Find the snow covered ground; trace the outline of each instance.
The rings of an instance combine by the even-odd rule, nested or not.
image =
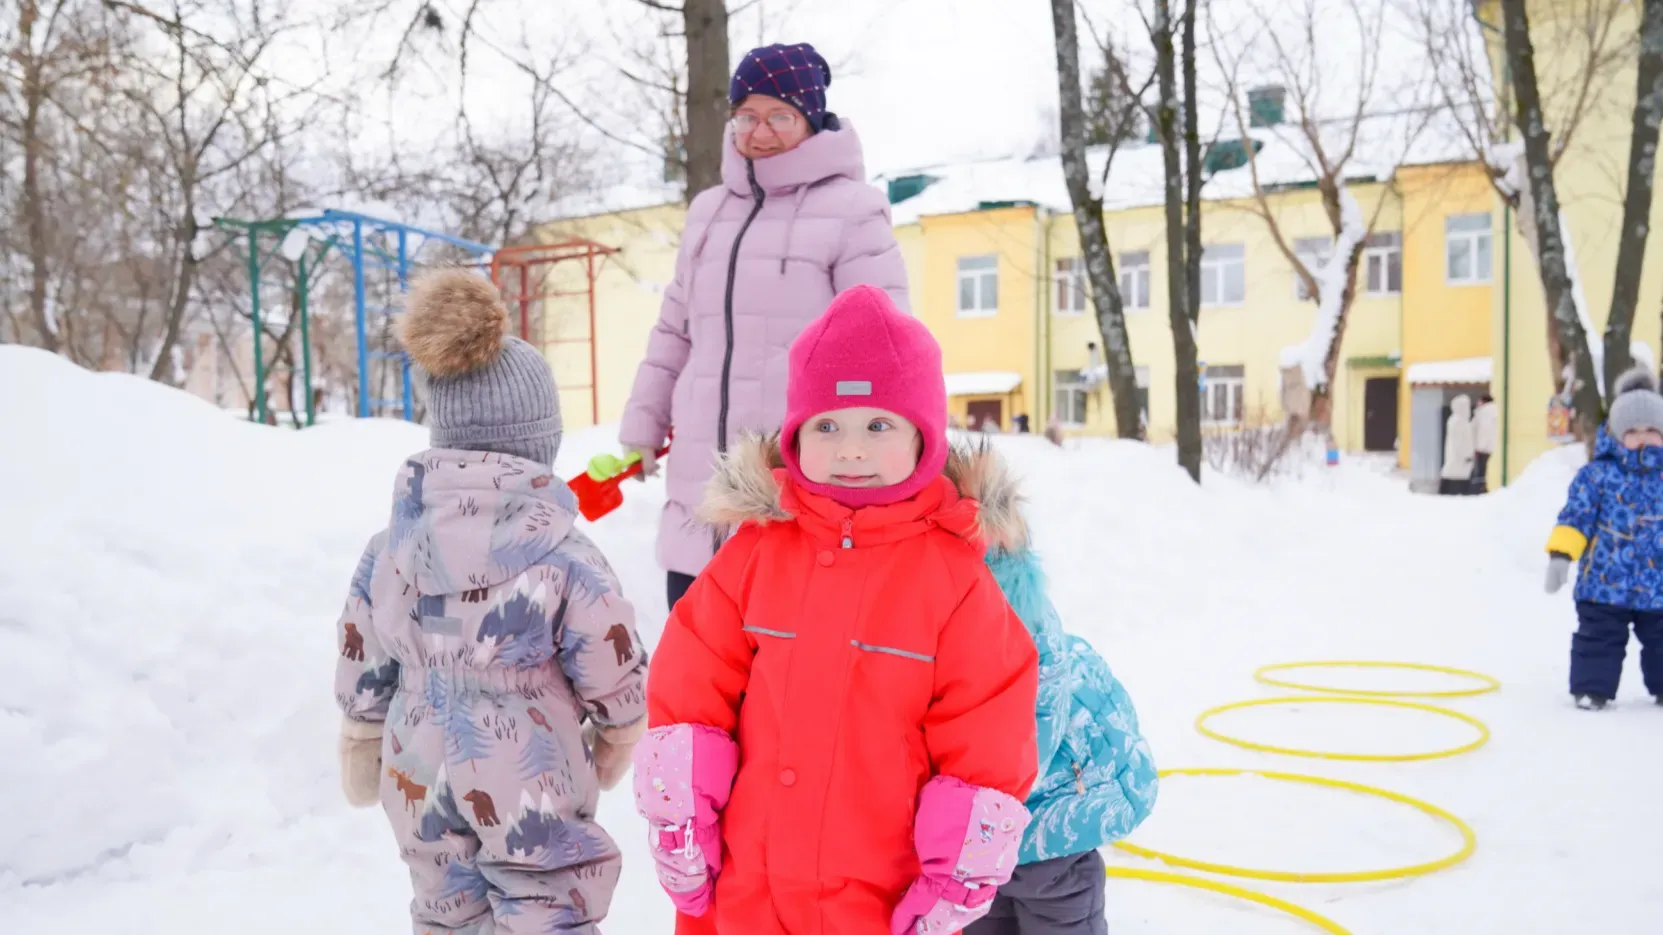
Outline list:
[[[342,422],[303,432],[248,425],[189,397],[130,377],[90,375],[41,352],[0,346],[0,792],[10,807],[0,827],[0,931],[135,933],[407,932],[408,883],[380,813],[348,810],[336,791],[332,626],[361,543],[385,518],[395,466],[426,440],[421,428],[390,422]],[[1384,884],[1258,887],[1325,913],[1360,935],[1654,931],[1663,909],[1657,781],[1663,773],[1663,711],[1643,695],[1632,657],[1618,709],[1598,715],[1573,710],[1564,691],[1571,599],[1541,594],[1542,543],[1576,460],[1546,457],[1509,490],[1484,499],[1421,499],[1377,471],[1350,463],[1265,489],[1214,476],[1195,489],[1159,450],[1104,441],[1059,451],[1032,437],[999,442],[1025,475],[1064,620],[1102,650],[1133,695],[1161,766],[1248,766],[1348,778],[1419,796],[1459,814],[1477,829],[1480,850],[1468,864],[1430,877]],[[1200,737],[1191,721],[1211,704],[1277,693],[1251,681],[1258,664],[1309,658],[1399,658],[1479,669],[1503,680],[1503,692],[1451,703],[1491,724],[1495,740],[1465,757],[1411,764],[1344,764],[1259,755]],[[1455,834],[1404,807],[1329,791],[1253,780],[1173,778],[1138,842],[1203,858],[1290,870],[1353,870],[1430,859],[1457,847]],[[1389,752],[1464,741],[1465,729],[1419,713],[1334,707],[1234,712],[1215,725],[1268,741]],[[1261,935],[1309,931],[1299,922],[1203,893],[1113,880],[1108,917],[1116,934],[1216,931]],[[656,639],[665,611],[651,546],[661,484],[629,487],[626,507],[593,528],[639,607],[644,635]],[[601,816],[626,848],[625,876],[608,933],[668,932],[669,904],[653,883],[639,825],[623,788],[604,799]],[[559,466],[565,474],[611,443],[604,430],[569,438]]]

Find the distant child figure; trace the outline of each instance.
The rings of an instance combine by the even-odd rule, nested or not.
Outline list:
[[[341,742],[343,786],[352,805],[383,804],[416,890],[411,912],[417,933],[591,933],[607,913],[620,873],[620,850],[594,819],[599,790],[617,785],[628,768],[630,750],[645,730],[644,656],[632,612],[606,559],[574,525],[578,507],[568,487],[551,473],[562,432],[555,382],[540,352],[504,332],[508,317],[490,281],[457,269],[420,279],[410,291],[401,334],[406,350],[428,377],[432,448],[409,457],[397,477],[387,529],[375,535],[357,566],[337,633],[340,656],[335,693],[345,714]]]
[[[1129,835],[1150,813],[1157,798],[1158,780],[1154,760],[1141,734],[1132,700],[1101,658],[1083,638],[1066,633],[1048,596],[1044,572],[1020,531],[1009,546],[989,551],[988,564],[1011,605],[1025,623],[1039,650],[1041,674],[1037,710],[1040,777],[1025,803],[1032,816],[1019,853],[1019,864],[1009,882],[1001,887],[988,915],[967,928],[968,935],[1107,935],[1105,863],[1098,849]]]
[[[1642,367],[1620,376],[1606,426],[1598,432],[1594,460],[1579,470],[1547,545],[1550,557],[1546,586],[1550,594],[1560,590],[1568,579],[1571,562],[1580,562],[1575,597],[1580,626],[1571,641],[1570,690],[1580,708],[1604,709],[1616,696],[1631,625],[1642,647],[1640,659],[1645,687],[1663,705],[1663,401],[1656,378]]]
[[[671,614],[652,664],[648,701],[651,730],[634,754],[637,809],[647,818],[659,879],[682,914],[677,931],[749,935],[956,932],[985,913],[1014,867],[1029,813],[1022,804],[1036,778],[1037,649],[983,561],[986,547],[1009,542],[1015,494],[991,451],[949,459],[946,395],[939,348],[922,323],[899,310],[880,289],[861,285],[841,293],[791,347],[783,434],[744,440],[723,459],[705,497],[704,514],[718,528],[740,526]]]
[[[1471,493],[1483,494],[1488,492],[1487,476],[1489,463],[1499,444],[1499,411],[1492,395],[1485,392],[1480,397],[1472,418],[1474,450],[1473,472],[1471,480]]]

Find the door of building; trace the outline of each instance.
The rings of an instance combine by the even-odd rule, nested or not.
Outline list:
[[[1398,441],[1399,389],[1400,385],[1398,377],[1369,378],[1365,383],[1364,416],[1364,450],[1371,452],[1388,452],[1396,450]]]
[[[989,428],[996,426],[1003,427],[1002,408],[1002,401],[995,399],[990,400],[972,400],[967,403],[967,414],[970,427],[974,429]]]

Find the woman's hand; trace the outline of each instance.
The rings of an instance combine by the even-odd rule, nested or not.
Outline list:
[[[636,480],[644,482],[647,477],[654,476],[658,473],[658,461],[656,449],[650,447],[628,446],[627,451],[639,456],[641,464],[641,470],[636,476]]]

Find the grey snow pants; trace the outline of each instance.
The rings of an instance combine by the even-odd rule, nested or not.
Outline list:
[[[988,914],[965,929],[966,935],[1107,935],[1105,864],[1100,852],[1094,851],[1021,865],[1015,868],[1010,881],[999,889]]]

